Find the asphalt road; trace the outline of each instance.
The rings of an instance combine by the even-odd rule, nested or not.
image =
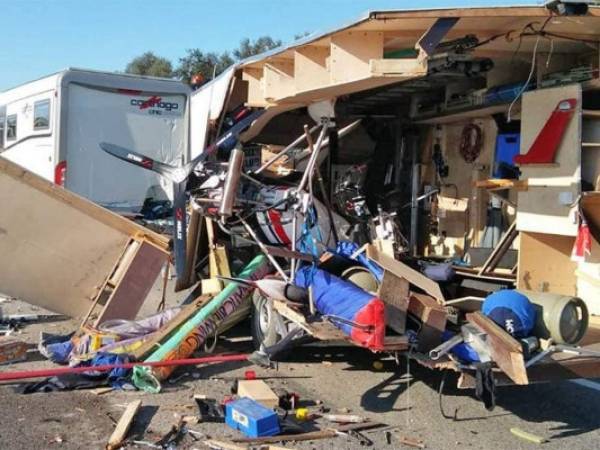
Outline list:
[[[428,449],[526,449],[539,447],[510,434],[513,427],[547,438],[544,449],[600,449],[600,384],[592,381],[498,388],[497,408],[489,412],[467,391],[456,391],[449,376],[443,402],[445,411],[456,416],[456,420],[444,418],[440,412],[438,392],[440,374],[401,359],[399,366],[392,359],[385,359],[381,370],[374,369],[373,364],[379,357],[357,348],[304,347],[295,350],[274,370],[255,369],[259,375],[277,377],[267,381],[270,386],[283,388],[299,393],[302,403],[308,407],[321,403],[332,411],[349,411],[392,426],[392,445],[386,444],[383,430],[364,433],[374,441],[373,449],[409,448],[399,443],[399,437],[422,439]],[[42,393],[23,395],[17,385],[0,385],[0,449],[99,449],[103,448],[127,402],[140,398],[144,404],[130,432],[131,439],[154,442],[168,431],[179,415],[195,415],[193,394],[205,394],[219,399],[230,392],[230,382],[206,379],[212,376],[240,377],[249,366],[245,362],[179,370],[173,382],[165,382],[161,394],[114,391],[100,396],[84,391]],[[335,438],[285,444],[288,449],[364,449],[357,441],[341,436]],[[73,321],[30,325],[14,338],[36,343],[40,330],[55,332],[73,331],[77,324]],[[217,439],[229,439],[242,436],[222,424],[193,424],[188,428]],[[31,361],[0,367],[0,371],[53,366],[50,362],[37,360],[32,352]],[[178,448],[187,449],[205,449],[201,439],[196,440],[188,433]],[[30,312],[32,307],[14,301],[0,305],[6,312]],[[233,343],[221,341],[220,348],[235,351],[249,351],[248,341]],[[330,425],[321,420],[302,423],[307,431]],[[248,327],[242,325],[228,335],[245,336]],[[151,448],[140,445],[127,448]]]

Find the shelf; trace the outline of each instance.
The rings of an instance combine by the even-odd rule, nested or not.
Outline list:
[[[583,110],[582,112],[582,116],[585,118],[596,118],[600,119],[600,110]]]
[[[415,124],[448,124],[476,118],[491,116],[491,115],[499,113],[505,113],[509,110],[510,103],[503,103],[494,105],[465,108],[459,110],[451,111],[436,115],[424,116],[417,116],[413,118]],[[520,101],[517,101],[513,107],[513,115],[520,113]]]

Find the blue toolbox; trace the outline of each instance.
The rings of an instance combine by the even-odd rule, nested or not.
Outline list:
[[[272,410],[249,398],[243,397],[225,405],[226,409],[225,420],[226,424],[235,429],[239,430],[247,436],[253,438],[264,436],[272,436],[280,433],[280,428],[277,414]]]

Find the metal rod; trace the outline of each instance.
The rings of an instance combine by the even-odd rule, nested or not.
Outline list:
[[[306,139],[306,132],[300,136],[280,152],[260,167],[260,168],[253,172],[254,175],[258,175],[269,167],[275,162],[284,156],[292,150],[299,144]],[[309,134],[315,132],[320,125],[315,125],[309,130]]]
[[[240,216],[239,219],[242,224],[243,224],[247,231],[274,267],[279,273],[286,282],[289,282],[289,278],[275,259],[268,251],[266,247],[261,241],[246,221]]]
[[[315,146],[311,153],[311,156],[307,165],[304,173],[299,185],[298,184],[297,192],[303,191],[313,170],[320,150],[322,146],[323,142],[327,129],[328,120],[326,118],[322,124],[322,128]]]

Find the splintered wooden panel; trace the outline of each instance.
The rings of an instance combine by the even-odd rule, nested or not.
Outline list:
[[[517,288],[535,291],[548,292],[565,295],[576,295],[576,288],[577,280],[575,272],[577,265],[570,257],[574,242],[574,237],[526,232],[520,232]]]
[[[422,352],[427,352],[441,343],[441,337],[443,332],[446,328],[446,323],[447,315],[445,309],[440,305],[436,301],[433,297],[423,294],[411,292],[409,300],[408,311],[422,322],[418,335],[418,350]]]
[[[484,315],[479,311],[467,314],[467,320],[471,322],[481,331],[487,334],[487,339],[492,359],[505,374],[516,384],[525,385],[529,383],[523,357],[521,344],[494,322]]]
[[[302,91],[307,90],[319,86],[324,86],[330,84],[330,74],[327,65],[327,61],[330,54],[330,47],[308,46],[296,48],[294,55],[294,73],[295,91]]]
[[[385,315],[386,325],[399,334],[404,334],[406,327],[406,323],[409,300],[409,284],[406,279],[398,277],[392,273],[386,270],[384,274],[382,282],[379,288],[378,295],[381,300],[385,303]]]
[[[269,101],[291,95],[295,92],[295,86],[293,78],[294,74],[294,60],[289,59],[272,59],[263,67],[263,86],[265,99]]]
[[[370,59],[383,59],[383,32],[366,32],[346,31],[335,34],[331,39],[331,58],[330,62],[331,80],[333,84],[348,82],[371,76]]]
[[[103,309],[95,324],[97,326],[108,320],[117,319],[131,320],[135,319],[138,312],[155,281],[162,267],[168,259],[168,253],[147,242],[142,242],[118,284],[115,288]]]
[[[581,169],[581,88],[579,84],[575,84],[556,88],[545,89],[524,93],[522,103],[521,135],[520,154],[526,154],[560,101],[574,98],[577,102],[577,106],[558,147],[555,159],[556,165],[520,165],[521,179],[528,179],[529,190],[518,193],[517,227],[519,231],[525,231],[572,236],[577,234],[577,226],[570,203],[574,203],[581,191],[580,179]]]
[[[0,157],[0,280],[0,292],[5,294],[71,317],[82,317],[87,313],[98,290],[112,270],[131,235],[139,234],[149,236],[157,242],[164,242],[161,237],[38,176],[7,160]]]

